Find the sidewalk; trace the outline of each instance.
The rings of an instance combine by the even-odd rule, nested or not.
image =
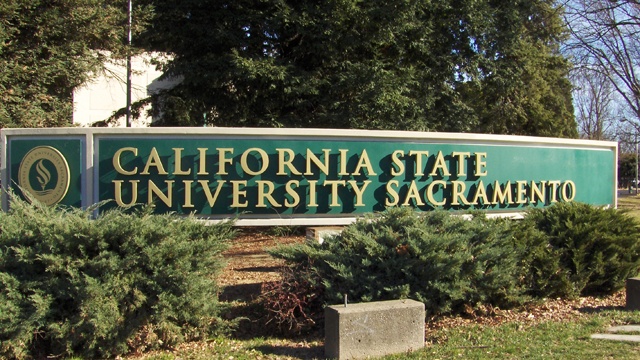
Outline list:
[[[622,197],[636,196],[636,190],[634,187],[630,192],[628,188],[624,188],[626,189],[619,189],[617,190],[617,194],[619,198]],[[638,195],[640,195],[640,191],[639,190]]]

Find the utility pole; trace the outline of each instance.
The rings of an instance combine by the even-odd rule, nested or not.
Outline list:
[[[634,126],[635,131],[636,130],[635,134],[636,152],[636,178],[632,180],[636,185],[636,196],[638,196],[638,187],[640,187],[640,184],[638,184],[638,127],[636,126]]]
[[[639,169],[639,165],[640,145],[638,141],[639,130],[639,126],[626,118],[622,118],[619,122],[625,123],[629,123],[633,127],[634,131],[635,158],[635,172],[634,170],[635,177],[631,183],[635,188],[635,193],[638,197],[640,184],[638,182]]]
[[[639,130],[637,125],[629,121],[628,121],[634,128],[634,132],[635,154],[635,177],[632,183],[634,184],[635,188],[635,193],[637,197],[639,193],[639,189],[640,185],[638,180],[639,154],[639,149],[638,136]]]
[[[132,81],[131,56],[132,34],[132,0],[129,0],[128,2],[127,19],[127,44],[126,75],[127,79],[126,90],[126,127],[131,127],[131,103]]]

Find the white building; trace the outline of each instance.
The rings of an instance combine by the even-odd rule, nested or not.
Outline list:
[[[105,73],[89,83],[74,91],[73,98],[74,107],[73,114],[73,124],[80,126],[91,126],[95,123],[106,120],[116,111],[126,107],[127,78],[126,71],[126,63],[120,64],[107,64]],[[156,70],[155,66],[150,64],[150,59],[156,54],[148,54],[132,58],[131,64],[132,70],[132,87],[131,102],[134,103],[162,89],[171,88],[177,81],[159,81],[162,72]],[[138,119],[132,119],[132,127],[146,127],[152,122],[152,118],[147,115],[148,106]],[[125,127],[125,121],[124,116],[115,124],[110,126]]]

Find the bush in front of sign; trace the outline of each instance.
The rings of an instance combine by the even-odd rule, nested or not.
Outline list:
[[[489,219],[475,212],[470,220],[442,211],[419,213],[407,208],[391,208],[346,227],[341,234],[323,242],[281,246],[271,250],[272,255],[286,260],[292,269],[291,274],[309,279],[289,279],[280,288],[283,293],[293,293],[299,297],[311,291],[305,288],[285,286],[290,283],[316,283],[323,288],[313,292],[322,295],[313,300],[327,304],[340,304],[345,294],[352,303],[407,298],[423,301],[428,314],[468,313],[488,307],[505,308],[527,302],[533,298],[558,297],[567,298],[592,294],[610,294],[622,288],[627,278],[637,276],[640,268],[640,228],[634,219],[615,209],[606,209],[578,203],[559,203],[546,209],[531,210],[524,220]],[[269,307],[279,295],[277,291],[270,291],[264,305],[283,324],[304,325],[321,314],[301,313],[287,309]],[[306,267],[303,273],[294,270]]]
[[[488,219],[483,216],[474,216],[470,221],[441,211],[420,214],[409,208],[391,208],[380,214],[369,217],[345,228],[341,234],[320,244],[316,243],[274,248],[271,253],[296,265],[309,263],[314,271],[309,273],[319,275],[324,287],[324,301],[329,304],[341,303],[345,294],[351,302],[361,302],[408,298],[424,301],[427,312],[431,314],[453,313],[472,310],[483,304],[505,307],[520,303],[525,299],[524,292],[519,280],[521,276],[520,256],[515,249],[509,221]]]
[[[582,295],[610,294],[623,288],[627,278],[638,276],[640,269],[640,226],[632,217],[617,209],[596,207],[586,204],[585,203],[558,203],[546,209],[531,209],[521,224],[516,234],[524,247],[524,266],[530,269],[528,275],[529,287],[533,295],[540,297],[574,297]]]
[[[135,350],[143,350],[171,346],[183,341],[205,337],[225,327],[218,317],[220,309],[217,299],[217,287],[214,275],[222,268],[221,255],[233,233],[232,223],[207,226],[192,219],[166,215],[152,215],[148,208],[132,212],[108,211],[93,220],[91,209],[87,211],[27,203],[13,197],[10,212],[0,212],[0,357],[15,358],[80,355],[87,358],[105,358]]]

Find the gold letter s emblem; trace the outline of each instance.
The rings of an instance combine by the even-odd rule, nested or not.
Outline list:
[[[39,146],[30,150],[23,158],[20,164],[18,175],[18,182],[23,191],[28,191],[33,198],[47,205],[54,205],[61,201],[67,193],[70,182],[70,172],[68,164],[63,155],[55,148],[48,146]],[[34,188],[33,184],[39,185]]]

